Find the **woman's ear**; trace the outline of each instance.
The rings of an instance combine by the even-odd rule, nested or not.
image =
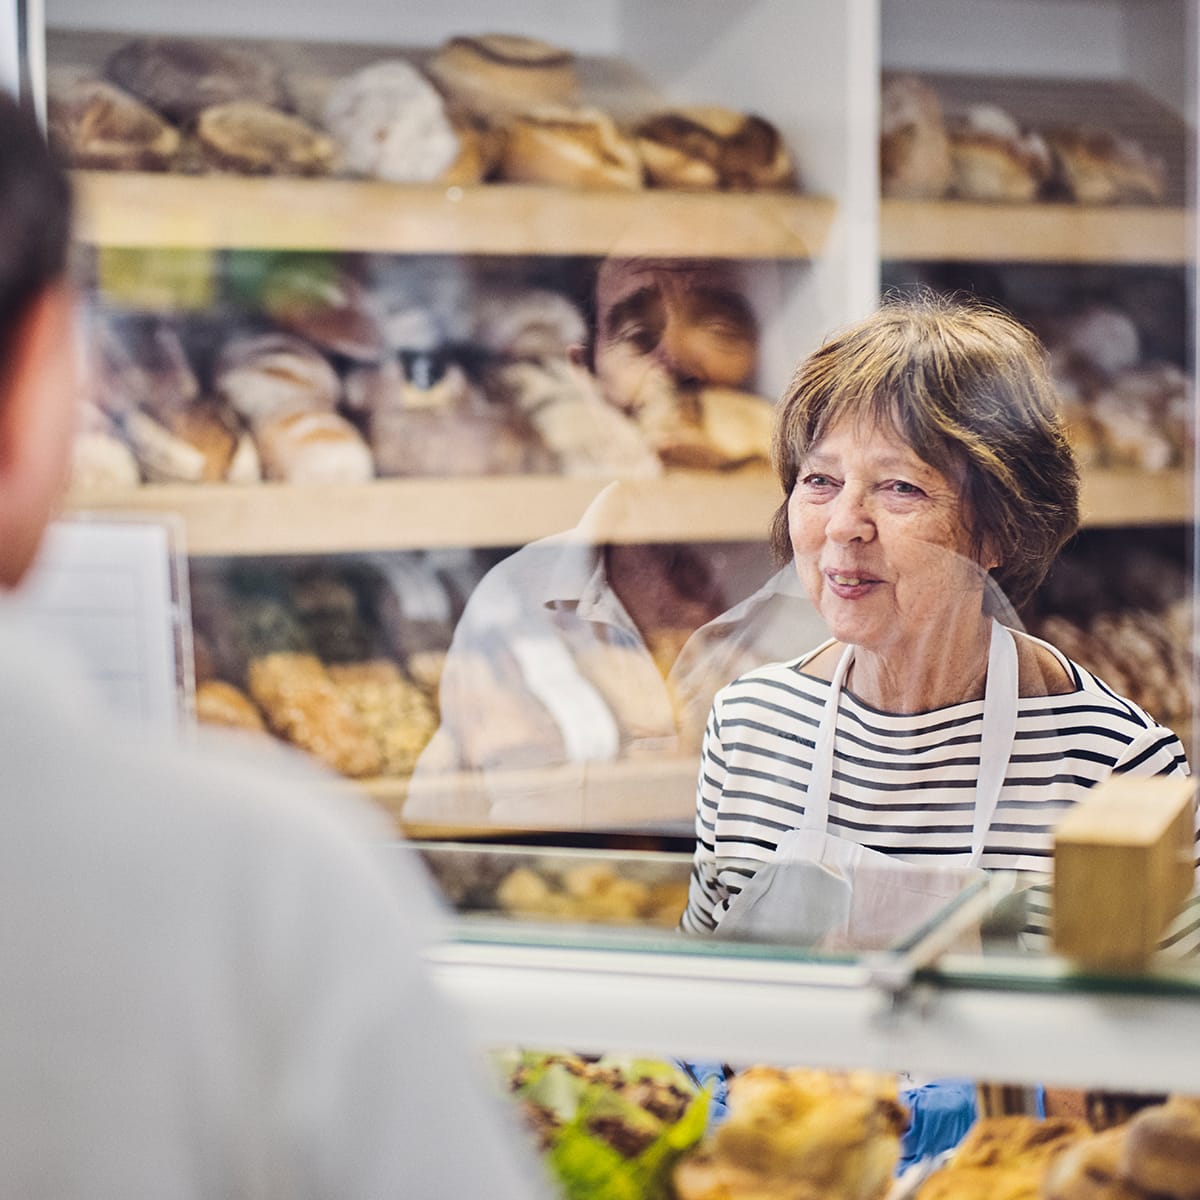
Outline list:
[[[590,369],[589,355],[586,346],[581,343],[574,343],[568,349],[568,358],[571,364],[577,367],[585,369]]]

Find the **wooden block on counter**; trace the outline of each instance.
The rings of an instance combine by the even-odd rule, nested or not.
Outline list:
[[[1192,778],[1138,778],[1116,775],[1096,787],[1085,802],[1071,810],[1056,829],[1054,857],[1054,943],[1056,951],[1086,967],[1104,970],[1136,968],[1145,962],[1193,887],[1196,781]]]

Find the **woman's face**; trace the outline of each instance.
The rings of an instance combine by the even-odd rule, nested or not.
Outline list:
[[[789,527],[797,572],[836,640],[877,652],[915,650],[960,626],[963,615],[981,617],[984,571],[973,557],[961,484],[924,461],[891,428],[849,420],[834,426],[804,458],[788,504]]]

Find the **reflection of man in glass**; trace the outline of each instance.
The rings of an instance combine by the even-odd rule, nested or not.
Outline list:
[[[772,576],[766,544],[640,543],[637,486],[617,483],[603,489],[575,530],[527,546],[493,569],[473,594],[456,632],[441,683],[442,727],[422,758],[405,815],[411,821],[465,820],[558,825],[606,823],[606,814],[575,802],[560,778],[539,796],[503,785],[504,768],[598,762],[631,756],[682,759],[676,813],[666,795],[657,809],[688,825],[696,755],[714,691],[751,666],[796,652],[824,631],[789,570]],[[769,424],[770,406],[735,390],[750,381],[757,363],[757,323],[734,264],[695,261],[619,260],[604,263],[597,278],[593,345],[577,355],[592,366],[605,398],[635,419],[667,463],[716,467],[704,406],[734,399],[758,407]],[[421,784],[431,773],[465,769],[489,771],[480,796],[423,795]],[[615,824],[637,819],[613,813]]]

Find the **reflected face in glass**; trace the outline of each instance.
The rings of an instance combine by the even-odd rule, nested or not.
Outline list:
[[[744,385],[756,368],[758,328],[732,267],[721,263],[677,264],[647,260],[614,260],[603,265],[597,285],[597,325],[594,358],[595,372],[609,401],[627,411],[637,411],[665,386],[673,390],[710,384],[737,387]]]
[[[797,572],[836,640],[879,652],[915,650],[961,626],[962,617],[977,621],[982,613],[983,570],[975,560],[961,484],[920,458],[892,429],[847,419],[833,427],[806,455],[788,503],[789,528]]]

